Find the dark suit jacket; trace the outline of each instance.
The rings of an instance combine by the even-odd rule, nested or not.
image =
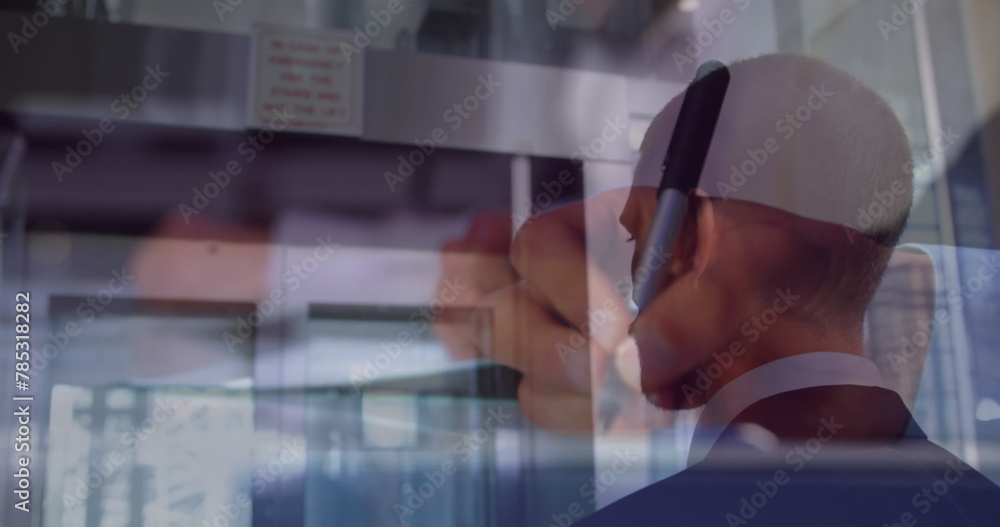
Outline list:
[[[29,11],[39,9],[37,5],[38,4],[37,0],[0,0],[0,9],[11,9]]]
[[[856,386],[828,386],[788,392],[760,401],[741,413],[700,463],[626,497],[574,524],[583,527],[616,526],[725,526],[798,527],[829,526],[918,527],[1000,526],[1000,487],[945,450],[931,443],[916,424],[897,393],[885,389]],[[724,439],[759,425],[782,441],[752,445]]]

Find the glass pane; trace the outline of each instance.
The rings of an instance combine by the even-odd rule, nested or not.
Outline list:
[[[2,526],[406,526],[807,524],[829,516],[835,525],[993,525],[1000,509],[1000,358],[998,354],[1000,157],[999,5],[996,1],[852,0],[0,0],[0,19],[8,46],[0,56],[0,285],[0,369],[9,397],[0,398],[0,430],[10,438],[0,520]],[[710,100],[725,78],[725,96]]]

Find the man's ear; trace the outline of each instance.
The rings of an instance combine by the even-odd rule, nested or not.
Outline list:
[[[674,278],[686,273],[691,273],[695,285],[708,267],[718,250],[718,233],[716,227],[715,209],[712,201],[702,190],[698,189],[688,197],[687,216],[679,244],[670,264],[670,273]]]
[[[692,271],[700,276],[718,252],[718,233],[713,202],[703,190],[697,188],[688,198],[687,211],[682,233],[668,264],[668,269],[671,279]],[[631,266],[633,273],[639,264],[657,208],[657,189],[653,187],[632,187],[619,221],[636,241]]]
[[[718,234],[715,221],[715,211],[713,202],[703,190],[697,188],[690,198],[692,205],[693,213],[697,235],[692,263],[695,282],[696,285],[716,254],[718,245]]]

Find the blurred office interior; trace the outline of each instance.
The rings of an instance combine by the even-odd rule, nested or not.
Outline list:
[[[904,243],[867,316],[867,348],[932,439],[1000,483],[1000,283],[976,275],[1000,251],[1000,69],[999,4],[990,0],[905,2],[862,0],[214,0],[54,0],[48,3],[0,0],[0,28],[9,36],[0,54],[0,267],[4,339],[13,325],[7,305],[17,291],[30,291],[34,346],[33,374],[35,475],[30,523],[12,507],[11,478],[4,479],[2,525],[87,527],[203,525],[548,526],[573,505],[590,512],[685,467],[694,418],[689,411],[628,429],[567,436],[533,426],[516,403],[519,373],[486,359],[450,355],[429,322],[464,324],[477,314],[474,306],[447,306],[453,322],[435,320],[441,248],[482,212],[529,213],[629,184],[643,134],[655,114],[690,81],[697,63],[783,52],[817,56],[855,75],[885,97],[902,121],[917,159],[915,205]],[[299,117],[276,124],[264,109],[275,85],[268,44],[285,39],[315,42],[340,34],[359,52],[339,63],[342,120]],[[937,309],[948,309],[950,323],[935,325],[916,360],[895,369],[884,352],[915,336]],[[625,448],[640,460],[609,482],[600,479]],[[570,182],[542,205],[535,199],[568,171]],[[955,289],[969,294],[960,306],[946,300]],[[13,402],[2,396],[0,414],[10,416]],[[0,369],[12,372],[13,356],[2,355]]]

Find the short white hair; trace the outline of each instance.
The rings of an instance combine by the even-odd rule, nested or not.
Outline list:
[[[812,57],[778,54],[745,60],[730,65],[731,81],[701,179],[700,188],[713,197],[744,200],[774,207],[800,216],[852,228],[885,246],[895,246],[902,232],[912,204],[912,156],[904,129],[887,103],[870,88],[848,74]],[[645,136],[635,176],[637,185],[658,186],[661,168],[683,96],[676,97],[656,116]]]

